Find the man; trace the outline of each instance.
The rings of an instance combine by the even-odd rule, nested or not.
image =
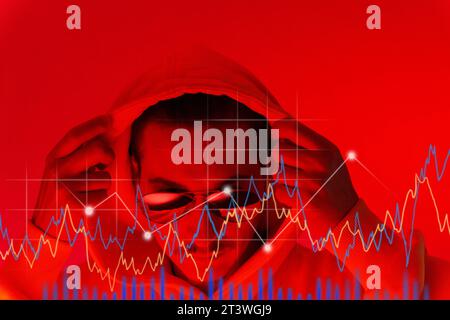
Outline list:
[[[418,236],[413,239],[408,268],[406,268],[403,243],[397,236],[391,244],[384,240],[379,250],[367,249],[368,236],[380,223],[356,194],[340,152],[331,142],[288,116],[264,86],[247,71],[220,56],[203,51],[193,51],[170,60],[159,69],[154,69],[121,98],[111,112],[72,129],[49,154],[33,222],[48,237],[52,235],[58,248],[57,261],[45,256],[45,246],[39,259],[54,262],[54,267],[48,268],[38,262],[36,267],[49,272],[20,293],[36,299],[43,284],[64,283],[65,267],[72,263],[82,264],[83,286],[89,290],[113,291],[125,298],[129,285],[140,284],[146,298],[149,286],[155,298],[182,297],[182,293],[190,291],[191,297],[232,298],[245,289],[248,298],[260,287],[263,298],[273,298],[277,289],[295,296],[320,298],[321,281],[331,283],[333,290],[342,290],[341,298],[355,298],[404,294],[404,279],[411,283],[417,297],[422,297],[427,289],[438,298],[439,293],[429,279],[423,242]],[[202,121],[204,129],[213,128],[225,136],[227,129],[277,129],[279,133],[279,148],[282,159],[280,170],[272,176],[262,176],[260,163],[228,164],[175,164],[172,157],[174,129],[183,128],[193,134],[193,121]],[[379,266],[382,276],[381,287],[369,288],[365,272],[370,265]],[[351,234],[357,215],[360,220],[360,229],[364,242]],[[56,215],[47,209],[57,207],[68,204],[63,214]],[[78,234],[85,239],[77,248],[71,249]],[[330,230],[336,236],[323,243],[320,239],[329,237]],[[353,288],[345,297],[343,291],[349,286]],[[233,150],[235,158],[242,150]]]

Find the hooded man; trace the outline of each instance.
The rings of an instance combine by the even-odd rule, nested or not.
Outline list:
[[[13,277],[1,283],[4,297],[42,298],[42,286],[54,289],[54,298],[63,297],[67,265],[81,265],[81,286],[87,297],[97,297],[99,291],[125,298],[133,296],[139,286],[142,298],[187,298],[188,291],[191,298],[256,298],[269,299],[277,297],[345,298],[384,297],[442,297],[429,274],[440,270],[426,255],[423,242],[417,234],[412,239],[407,268],[403,241],[396,233],[391,245],[385,238],[377,250],[371,242],[383,235],[381,224],[354,191],[346,166],[346,160],[331,142],[287,115],[266,87],[248,71],[223,57],[205,50],[194,49],[170,55],[163,64],[152,69],[127,91],[108,114],[93,119],[70,130],[49,154],[30,233],[34,233],[39,258],[28,250],[27,261],[8,265],[11,271],[20,263],[27,267],[33,264],[34,281]],[[265,176],[262,169],[271,165],[266,161],[249,162],[251,148],[229,150],[226,137],[218,145],[216,139],[227,136],[231,129],[247,133],[278,132],[279,139],[271,140],[271,135],[258,139],[257,149],[275,161],[275,148],[279,148],[280,160],[278,171]],[[181,164],[173,159],[174,147],[181,142],[194,146],[191,151],[178,149],[177,155],[186,160]],[[187,141],[173,133],[178,129],[201,142]],[[230,152],[233,161],[227,163],[225,154],[219,157],[217,152]],[[374,270],[379,273],[369,279],[366,270]],[[50,211],[59,204],[65,207],[60,212]],[[237,162],[240,152],[244,152],[243,161]],[[246,135],[243,140],[249,142],[252,136]],[[196,131],[200,122],[204,131]],[[359,232],[353,232],[357,220]],[[217,149],[207,149],[214,142]],[[196,159],[194,153],[205,157]],[[386,235],[391,233],[386,225]]]

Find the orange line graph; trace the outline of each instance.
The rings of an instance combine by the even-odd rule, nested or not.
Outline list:
[[[442,233],[446,230],[450,235],[450,226],[448,214],[444,214],[442,218],[428,177],[421,178],[416,174],[414,188],[408,189],[401,209],[400,222],[396,226],[394,215],[387,209],[383,222],[378,223],[374,231],[374,235],[365,245],[363,233],[358,229],[354,231],[348,219],[339,230],[329,231],[326,237],[314,239],[306,220],[301,218],[289,208],[279,208],[275,197],[261,199],[261,205],[249,211],[245,208],[239,207],[229,211],[220,229],[220,235],[231,219],[236,219],[239,229],[246,218],[250,222],[255,216],[264,212],[268,203],[271,199],[278,219],[288,219],[302,231],[306,233],[312,246],[317,246],[318,250],[323,250],[329,239],[333,241],[335,247],[339,248],[342,239],[347,234],[358,238],[363,245],[364,251],[369,251],[373,245],[376,234],[384,231],[388,226],[397,233],[401,232],[405,219],[406,211],[409,203],[417,197],[420,186],[425,186],[431,197],[440,231]],[[86,261],[90,272],[97,273],[102,280],[107,280],[111,291],[115,286],[117,277],[121,269],[131,271],[136,275],[141,275],[149,268],[154,271],[158,266],[162,265],[167,254],[169,241],[173,235],[179,247],[183,250],[187,257],[193,264],[196,270],[198,279],[203,281],[220,251],[220,239],[216,240],[215,248],[211,255],[207,267],[201,270],[194,257],[189,251],[184,241],[182,241],[172,223],[167,226],[167,235],[165,244],[155,259],[146,257],[142,267],[137,267],[134,256],[127,260],[122,251],[114,267],[103,270],[92,258],[90,254],[90,240],[85,226],[77,228],[74,223],[69,206],[66,205],[58,233],[55,239],[46,237],[42,234],[39,239],[38,247],[47,248],[54,259],[57,255],[66,220],[74,233],[84,235]],[[22,257],[26,261],[31,270],[38,259],[38,252],[29,254],[22,242],[17,248],[13,238],[5,251],[0,251],[0,257],[4,261],[12,255]],[[272,184],[267,187],[267,195],[273,194]],[[119,194],[114,195],[125,205]],[[127,211],[131,212],[128,206]]]

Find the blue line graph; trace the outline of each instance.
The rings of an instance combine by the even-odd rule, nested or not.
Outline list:
[[[114,245],[123,250],[130,235],[135,234],[137,227],[137,218],[132,226],[128,226],[122,238],[112,234],[105,237],[102,231],[101,221],[99,217],[96,221],[94,232],[87,230],[85,235],[91,241],[100,240],[105,250]],[[420,178],[425,178],[430,165],[434,166],[436,178],[439,183],[443,179],[450,155],[450,148],[440,166],[439,164],[436,147],[430,144],[424,164],[420,171]],[[374,231],[370,232],[367,236],[363,235],[358,212],[354,220],[354,233],[359,230],[362,236],[363,245],[366,249],[372,241],[376,250],[380,250],[384,236],[390,245],[394,240],[395,230],[384,229],[376,240]],[[304,219],[307,220],[304,204],[298,183],[291,189],[287,184],[283,158],[281,156],[280,170],[271,185],[274,186],[279,183],[283,183],[290,197],[297,197],[300,204],[300,211]],[[60,226],[63,222],[69,245],[74,246],[80,234],[71,235],[68,223],[64,216],[68,213],[61,207],[59,218],[52,217],[47,227],[43,232],[44,237],[48,236],[51,228]],[[164,241],[167,237],[150,220],[140,188],[136,188],[134,216],[137,217],[139,208],[143,209],[149,229]],[[202,219],[206,216],[209,221],[218,240],[226,236],[226,225],[222,232],[218,232],[215,227],[207,203],[202,209],[198,224],[191,241],[185,246],[189,249],[193,246],[198,236]],[[262,297],[261,284],[256,290],[252,287],[244,289],[239,286],[230,290],[230,299],[248,296],[254,297],[256,292],[256,297]],[[356,244],[357,239],[354,235],[353,240],[346,250],[343,258],[339,259],[333,240],[331,244],[336,258],[337,265],[340,271],[344,271],[346,261]],[[405,265],[408,266],[410,258],[414,228],[405,234],[403,228],[400,233],[406,254]],[[245,206],[253,190],[260,200],[269,199],[275,195],[259,191],[252,176],[250,184],[243,206]],[[38,259],[43,246],[42,242],[36,247],[26,233],[22,240],[22,248],[28,247]],[[7,227],[3,225],[2,217],[0,214],[0,232],[2,239],[10,247],[11,241]],[[420,185],[418,185],[417,195],[414,199],[411,218],[411,226],[414,226],[416,215],[416,209],[419,198]],[[401,209],[399,203],[395,204],[394,226],[401,223]],[[332,293],[331,288],[326,284],[325,298],[343,294],[340,289]],[[169,256],[173,255],[177,247],[174,239],[168,246]],[[326,235],[319,239],[318,243],[330,241],[331,233],[331,227]],[[270,295],[266,298],[273,299],[271,276],[269,273],[269,279]],[[180,261],[182,261],[187,257],[178,245]],[[19,260],[22,250],[16,253],[12,252],[13,260]],[[142,296],[142,292],[135,290],[130,296],[135,298]],[[78,229],[85,227],[85,221],[81,218],[78,224]],[[228,210],[237,209],[234,202],[230,201]],[[161,271],[162,283],[164,283],[164,270],[161,266]],[[319,248],[312,244],[311,249],[316,253]],[[68,295],[64,290],[61,295],[65,299]],[[348,298],[348,291],[344,289],[344,297]],[[164,300],[164,287],[160,291]],[[121,295],[127,299],[125,290]],[[150,293],[150,298],[155,297],[155,293]],[[315,296],[322,292],[320,288]],[[283,290],[275,295],[283,294]],[[53,297],[56,292],[53,287]],[[177,228],[176,221],[173,228]],[[189,298],[193,297],[189,291]],[[414,290],[416,284],[412,284]],[[287,294],[290,298],[293,294]],[[318,284],[318,288],[323,287]]]

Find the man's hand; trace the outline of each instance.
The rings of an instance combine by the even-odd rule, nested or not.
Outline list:
[[[106,116],[100,116],[71,129],[51,151],[46,160],[46,164],[35,210],[34,220],[41,228],[47,225],[51,216],[56,216],[59,208],[69,204],[73,216],[87,205],[95,203],[100,199],[104,198],[111,183],[111,175],[105,169],[115,158],[114,153],[108,142],[107,134],[111,125],[111,119]]]
[[[286,189],[283,176],[280,176],[280,180],[275,187],[275,198],[287,207],[291,208],[292,216],[300,212],[298,216],[303,225],[303,216],[300,210],[304,207],[308,225],[314,236],[325,236],[329,228],[333,228],[349,211],[358,202],[358,197],[354,189],[346,166],[338,148],[330,141],[294,119],[279,120],[272,124],[272,128],[279,129],[280,139],[280,155],[283,159],[287,185],[292,189],[297,181],[302,201],[299,202],[297,194],[291,198]]]

